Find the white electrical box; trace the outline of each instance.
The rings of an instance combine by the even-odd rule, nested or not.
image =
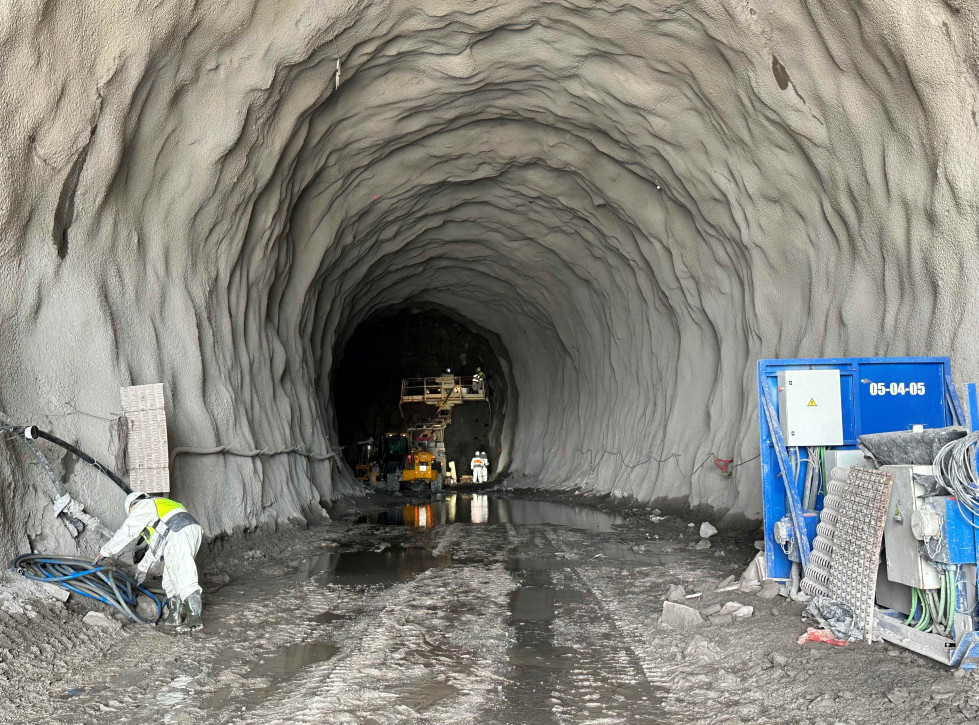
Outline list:
[[[843,431],[840,374],[839,370],[787,370],[778,372],[779,416],[782,433],[786,446],[838,446],[843,444]]]

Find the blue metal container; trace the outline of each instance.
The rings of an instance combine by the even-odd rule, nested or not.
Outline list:
[[[758,380],[761,465],[767,565],[769,578],[785,579],[790,575],[791,563],[773,537],[773,525],[788,514],[792,515],[788,491],[794,491],[794,500],[801,500],[804,475],[787,485],[783,482],[778,453],[779,432],[774,436],[765,409],[766,398],[777,410],[778,392],[777,373],[782,370],[836,369],[840,372],[843,438],[842,449],[856,449],[858,437],[865,434],[910,430],[913,424],[933,428],[964,424],[965,419],[951,379],[951,363],[948,357],[910,357],[906,358],[849,358],[771,359],[758,361]],[[814,532],[805,525],[811,544]],[[796,510],[800,522],[806,512]],[[809,555],[806,545],[803,560]]]

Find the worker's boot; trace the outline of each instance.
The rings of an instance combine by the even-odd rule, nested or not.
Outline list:
[[[162,627],[177,627],[181,622],[181,614],[182,604],[178,597],[172,597],[167,599],[166,604],[167,613],[159,623]]]
[[[183,633],[203,629],[201,593],[199,591],[190,595],[184,602],[184,618],[182,624],[178,627],[177,631]]]

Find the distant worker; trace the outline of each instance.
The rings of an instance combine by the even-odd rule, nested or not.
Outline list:
[[[480,394],[483,392],[485,384],[485,373],[483,373],[480,367],[477,367],[473,379],[473,393]]]
[[[163,561],[163,585],[167,598],[167,614],[161,622],[162,626],[175,627],[179,633],[203,628],[201,592],[195,558],[201,545],[203,529],[181,503],[165,498],[150,498],[146,493],[132,492],[125,499],[126,519],[116,533],[104,544],[95,560],[97,565],[102,559],[115,556],[141,535],[148,545],[148,550],[137,566],[137,584],[144,582],[151,567],[158,561]]]
[[[482,453],[477,450],[471,462],[471,467],[473,474],[473,483],[482,483],[487,481],[487,459],[484,458]]]
[[[482,482],[487,482],[488,478],[488,473],[490,466],[490,460],[488,456],[486,450],[481,453],[481,458],[483,463],[482,478]]]

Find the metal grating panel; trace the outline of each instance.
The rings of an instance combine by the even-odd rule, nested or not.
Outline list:
[[[867,641],[871,640],[874,624],[874,602],[882,539],[893,477],[890,473],[853,467],[849,470],[846,487],[836,518],[832,552],[830,589],[832,598],[849,606],[853,611]]]
[[[802,591],[811,596],[819,596],[830,597],[831,565],[837,518],[846,488],[846,481],[849,474],[849,468],[837,467],[832,470],[817,530],[817,535],[813,542],[810,558],[801,587]]]
[[[168,493],[170,489],[167,432],[163,387],[162,383],[121,388],[121,399],[124,413],[129,422],[129,444],[130,486],[133,490],[148,493]]]

